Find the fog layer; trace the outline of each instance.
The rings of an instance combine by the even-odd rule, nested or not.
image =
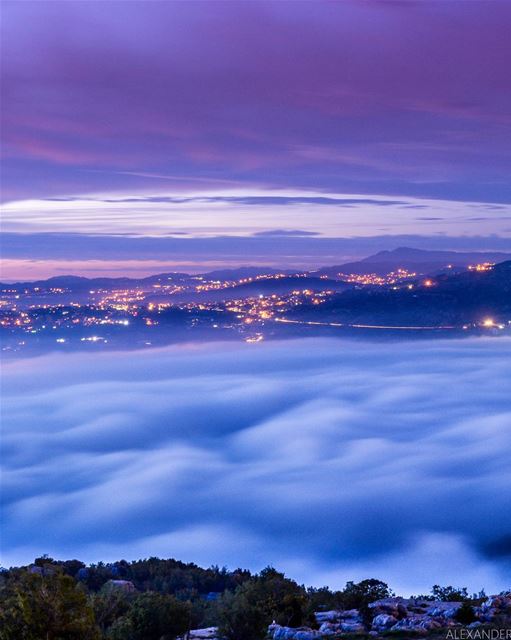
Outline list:
[[[94,355],[55,355],[6,363],[3,372],[3,565],[26,563],[41,553],[90,561],[157,556],[172,557],[205,565],[245,566],[257,570],[271,563],[305,584],[342,586],[347,580],[378,576],[400,592],[426,591],[435,583],[466,585],[473,589],[502,590],[511,584],[511,399],[511,340],[480,339],[464,341],[374,344],[328,340],[242,345],[189,345],[153,351]]]

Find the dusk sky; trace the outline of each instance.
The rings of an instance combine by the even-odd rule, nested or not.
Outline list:
[[[511,80],[510,2],[496,1],[349,0],[342,2],[2,2],[2,174],[4,279],[32,278],[65,273],[153,273],[163,269],[196,269],[250,263],[303,267],[340,261],[401,245],[453,249],[506,249],[511,235]]]

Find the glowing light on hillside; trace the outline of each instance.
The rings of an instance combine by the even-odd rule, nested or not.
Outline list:
[[[492,270],[495,264],[496,263],[486,262],[485,263],[481,263],[473,265],[469,265],[468,268],[469,271],[478,271],[476,272],[488,271]]]

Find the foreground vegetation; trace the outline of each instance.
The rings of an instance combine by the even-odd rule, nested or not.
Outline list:
[[[314,611],[334,609],[357,609],[368,614],[368,603],[392,595],[387,584],[371,578],[358,583],[348,582],[343,590],[305,588],[271,567],[257,574],[241,569],[230,571],[216,567],[207,569],[173,560],[150,559],[131,562],[122,561],[110,564],[87,565],[77,560],[57,561],[45,556],[35,560],[34,565],[2,571],[0,579],[0,640],[172,640],[192,629],[218,625],[221,635],[231,640],[258,640],[264,637],[271,622],[291,627],[305,626],[316,627]],[[463,600],[467,602],[464,614],[470,616],[470,599],[466,590],[435,586],[428,598],[432,600]]]

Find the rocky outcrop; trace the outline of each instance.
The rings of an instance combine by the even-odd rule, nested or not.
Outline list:
[[[337,623],[339,620],[342,612],[334,610],[330,611],[320,612],[315,613],[316,620],[318,624],[329,623]]]
[[[463,602],[441,602],[422,599],[393,597],[376,601],[368,605],[371,622],[366,625],[360,612],[355,609],[344,611],[335,610],[318,612],[315,615],[319,629],[285,627],[274,624],[268,628],[269,636],[274,640],[317,640],[345,634],[368,634],[377,637],[388,632],[410,632],[414,634],[426,634],[440,630],[465,626],[456,620],[458,612]],[[480,606],[474,606],[473,610],[476,620],[468,625],[469,629],[488,624],[507,625],[511,628],[511,593],[488,597]]]
[[[110,579],[105,583],[104,588],[114,590],[121,590],[130,593],[137,591],[132,581],[125,580],[115,579]]]
[[[372,625],[372,630],[380,632],[388,630],[392,628],[398,621],[393,615],[388,614],[384,613],[380,613],[373,618]]]
[[[275,640],[315,640],[321,637],[320,631],[313,630],[305,627],[294,628],[272,624],[268,629],[269,635]]]
[[[179,638],[176,640],[221,640],[217,627],[209,627],[200,629],[190,630],[186,635]]]
[[[491,596],[489,596],[475,611],[477,617],[482,623],[487,623],[497,618],[504,617],[509,617],[511,621],[511,593]]]
[[[413,600],[397,597],[389,598],[381,599],[369,604],[368,607],[374,616],[377,616],[381,614],[392,616],[397,620],[407,615],[410,604]]]
[[[421,633],[443,628],[446,626],[443,623],[437,619],[426,616],[412,615],[402,619],[389,629],[393,631],[411,631]]]

